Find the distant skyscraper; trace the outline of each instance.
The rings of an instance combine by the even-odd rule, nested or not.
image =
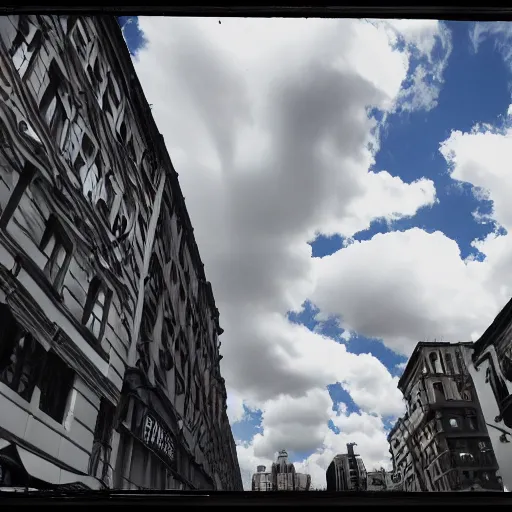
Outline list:
[[[270,472],[266,472],[265,466],[258,466],[257,471],[252,478],[252,490],[257,491],[288,491],[299,490],[308,491],[310,487],[311,481],[310,475],[297,473],[295,469],[294,464],[288,461],[288,455],[286,450],[281,450],[278,455],[276,462],[273,463]]]

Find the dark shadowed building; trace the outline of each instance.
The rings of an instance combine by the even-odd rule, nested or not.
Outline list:
[[[142,91],[115,17],[37,16],[3,16],[0,22],[0,325],[0,485],[51,488],[57,486],[231,490],[242,489],[235,445],[226,412],[226,389],[219,370],[219,315],[199,254],[177,176]]]
[[[354,453],[354,447],[355,443],[347,443],[347,453],[336,455],[326,471],[327,491],[365,491],[367,486],[367,473],[361,457]]]
[[[407,413],[398,420],[388,437],[393,462],[394,476],[398,489],[406,491],[436,491],[503,490],[498,473],[498,467],[475,388],[464,361],[465,351],[471,347],[471,343],[435,343],[420,342],[416,347],[398,384],[407,404]]]

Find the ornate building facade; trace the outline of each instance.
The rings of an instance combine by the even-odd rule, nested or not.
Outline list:
[[[412,491],[433,491],[502,490],[501,480],[498,474],[498,464],[493,451],[478,397],[464,361],[466,351],[472,343],[422,343],[417,345],[399,381],[398,387],[403,394],[407,407],[406,415],[398,420],[388,437],[393,464],[394,481],[397,490]]]
[[[242,490],[242,484],[234,442],[226,412],[226,390],[219,368],[219,315],[198,251],[177,176],[137,78],[120,29],[114,17],[36,16],[3,16],[0,25],[0,323],[0,485],[51,488],[57,486]]]
[[[466,350],[466,362],[480,400],[482,410],[494,451],[500,467],[500,474],[507,489],[512,490],[512,324],[512,299],[503,309],[477,342]]]
[[[257,471],[252,478],[252,491],[309,491],[311,483],[311,475],[296,472],[295,465],[288,460],[288,454],[286,450],[281,450],[278,454],[277,460],[272,465],[270,472],[266,472],[266,466],[258,466]]]

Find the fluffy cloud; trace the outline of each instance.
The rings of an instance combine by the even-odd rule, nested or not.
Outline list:
[[[312,295],[312,300],[322,311],[340,315],[343,327],[369,337],[382,338],[389,347],[406,355],[411,353],[417,341],[424,340],[467,341],[473,332],[480,332],[496,311],[496,301],[482,288],[483,263],[476,261],[462,261],[458,244],[440,232],[430,233],[415,228],[407,231],[378,234],[369,241],[357,242],[330,256],[315,260],[318,284]]]
[[[448,341],[473,340],[482,333],[512,294],[512,284],[507,277],[512,269],[512,209],[509,199],[512,189],[509,178],[508,162],[512,159],[512,133],[510,116],[506,118],[496,126],[477,125],[468,133],[454,131],[440,146],[441,153],[446,160],[451,177],[461,183],[471,184],[475,197],[492,201],[492,212],[485,216],[475,215],[476,220],[495,222],[496,230],[482,240],[476,240],[472,243],[486,258],[482,261],[472,259],[462,260],[458,244],[440,232],[428,233],[417,228],[402,232],[392,232],[375,236],[371,240],[352,244],[345,249],[330,256],[315,260],[317,286],[310,297],[324,314],[340,315],[342,327],[366,336],[382,338],[389,347],[408,355],[418,340],[438,338]]]
[[[135,66],[181,181],[208,277],[212,282],[225,333],[222,337],[222,368],[230,393],[229,404],[231,421],[243,419],[243,404],[263,410],[262,432],[249,445],[239,447],[240,465],[255,464],[255,453],[268,458],[278,448],[320,450],[314,457],[323,463],[359,432],[342,431],[338,436],[326,428],[330,412],[326,386],[339,381],[363,412],[363,419],[376,418],[359,449],[378,462],[385,460],[387,449],[380,416],[400,414],[402,406],[395,380],[374,356],[350,354],[342,344],[287,321],[286,312],[298,309],[307,297],[320,297],[326,285],[308,244],[318,233],[341,233],[348,237],[365,228],[377,217],[391,220],[410,215],[435,202],[435,188],[429,179],[406,183],[383,170],[371,170],[379,143],[379,124],[371,114],[377,110],[385,116],[399,108],[430,108],[430,102],[416,99],[432,86],[432,98],[439,83],[421,78],[441,74],[432,55],[437,40],[450,41],[442,24],[371,22],[352,20],[270,19],[195,19],[150,17],[139,19],[147,43],[136,58]],[[298,419],[291,427],[287,418]]]

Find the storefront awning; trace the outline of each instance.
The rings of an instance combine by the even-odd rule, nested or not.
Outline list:
[[[94,477],[66,470],[32,452],[17,445],[14,445],[22,467],[25,472],[31,477],[46,483],[57,486],[66,486],[66,488],[87,488],[93,490],[98,490],[104,488],[99,480]],[[8,466],[15,466],[20,467],[20,463],[11,456],[13,454],[8,455],[1,452],[14,444],[2,439],[0,439],[0,462],[4,462]]]

